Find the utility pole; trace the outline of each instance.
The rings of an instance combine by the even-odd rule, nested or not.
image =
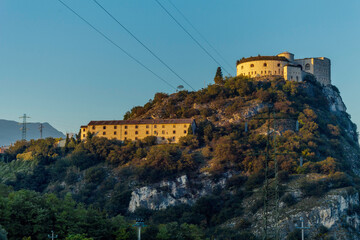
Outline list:
[[[304,227],[304,221],[303,217],[300,217],[301,225],[301,227],[297,227],[295,228],[301,229],[302,233],[302,240],[304,240],[304,231],[305,229],[309,229],[311,227]]]
[[[144,220],[142,219],[136,219],[136,224],[132,225],[135,227],[137,227],[138,231],[138,240],[141,240],[141,228],[147,226],[144,224]]]
[[[42,123],[39,124],[40,135],[40,139],[44,138],[43,137],[43,129],[44,127]]]
[[[26,116],[26,115],[27,114],[25,114],[22,116],[18,118],[23,119],[22,128],[21,126],[22,134],[22,140],[26,140],[27,126],[26,126],[27,124],[26,119],[31,117]]]
[[[51,234],[52,235],[48,235],[48,238],[52,238],[50,239],[53,240],[59,237],[57,236],[59,235],[54,235],[54,231],[52,229]]]

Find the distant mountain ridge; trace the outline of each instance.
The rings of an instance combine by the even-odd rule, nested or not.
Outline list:
[[[21,140],[22,136],[21,129],[22,126],[21,123],[15,121],[0,119],[0,146],[6,146],[16,142],[17,140]],[[63,137],[64,139],[65,135],[64,134],[53,127],[48,123],[42,123],[43,125],[43,138],[52,137],[56,138]],[[39,129],[40,123],[27,123],[27,135],[26,139],[28,140],[33,139],[39,139],[40,137],[40,131]]]

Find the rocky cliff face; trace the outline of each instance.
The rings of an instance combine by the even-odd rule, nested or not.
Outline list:
[[[160,210],[165,209],[168,207],[183,203],[192,205],[198,199],[203,196],[210,194],[217,188],[224,188],[227,180],[233,175],[228,172],[215,182],[213,179],[208,178],[207,174],[202,174],[196,179],[192,179],[190,184],[188,176],[184,175],[172,181],[163,181],[159,183],[135,189],[132,193],[128,210],[133,213],[137,208],[142,207],[153,210]]]
[[[326,227],[329,231],[327,235],[332,236],[336,239],[360,239],[360,234],[357,233],[360,229],[360,216],[357,210],[359,203],[359,193],[352,191],[348,191],[345,189],[340,189],[329,193],[324,198],[318,199],[309,198],[304,200],[299,206],[294,206],[293,208],[286,211],[286,217],[282,221],[282,228],[283,230],[282,235],[284,239],[288,232],[294,231],[300,224],[300,217],[303,217],[305,221],[305,226],[311,227],[307,232],[307,234],[310,239],[318,239],[319,230],[321,226]]]
[[[328,85],[323,87],[323,92],[324,94],[327,98],[329,103],[330,109],[330,111],[335,112],[346,112],[346,107],[336,87],[332,85]]]

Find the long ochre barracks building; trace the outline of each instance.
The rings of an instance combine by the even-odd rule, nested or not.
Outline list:
[[[121,120],[99,121],[92,121],[86,126],[81,126],[81,140],[84,140],[86,137],[88,132],[93,133],[99,137],[105,137],[109,139],[115,139],[123,141],[126,140],[139,140],[144,138],[148,136],[156,136],[159,143],[163,142],[164,143],[169,141],[172,142],[178,142],[179,138],[187,135],[190,127],[191,127],[193,132],[195,132],[196,126],[195,120],[191,119],[145,119],[141,120]]]

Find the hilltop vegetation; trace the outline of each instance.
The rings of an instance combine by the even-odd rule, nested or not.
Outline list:
[[[161,118],[195,118],[197,125],[196,132],[180,139],[178,144],[157,145],[154,136],[136,142],[109,140],[89,134],[85,142],[68,138],[64,148],[57,148],[53,138],[28,142],[19,141],[2,156],[3,161],[0,165],[0,179],[2,183],[0,201],[0,224],[8,233],[9,239],[20,239],[27,236],[43,240],[52,228],[63,239],[77,233],[95,239],[134,239],[135,229],[131,226],[136,216],[144,217],[149,227],[145,228],[144,239],[249,239],[256,239],[249,214],[258,212],[263,201],[260,197],[250,206],[246,205],[249,199],[258,197],[252,191],[261,187],[264,180],[264,152],[267,142],[267,127],[276,132],[276,147],[278,152],[289,153],[278,156],[281,183],[283,196],[282,201],[289,207],[302,200],[285,193],[288,183],[298,179],[304,199],[311,197],[320,198],[329,191],[346,187],[356,192],[359,186],[358,165],[349,159],[348,153],[359,154],[356,126],[350,121],[350,116],[344,112],[331,112],[328,98],[323,93],[322,88],[313,78],[301,83],[286,81],[282,78],[262,79],[250,79],[243,77],[225,78],[218,77],[215,84],[195,92],[181,91],[173,94],[157,93],[154,98],[143,106],[135,107],[125,114],[124,119]],[[184,174],[189,178],[190,190],[202,189],[199,178],[205,176],[210,182],[216,182],[227,174],[226,184],[196,198],[193,205],[181,204],[161,210],[155,210],[138,207],[135,212],[129,212],[129,202],[135,189],[165,181],[173,181]],[[320,176],[310,181],[303,178],[307,174],[316,174]],[[223,226],[226,222],[236,218],[236,224],[232,227]],[[269,112],[279,119],[268,120]],[[304,162],[303,166],[298,165],[301,156]],[[170,192],[164,186],[162,192]],[[26,204],[32,205],[30,212]],[[27,226],[21,228],[25,221]]]

